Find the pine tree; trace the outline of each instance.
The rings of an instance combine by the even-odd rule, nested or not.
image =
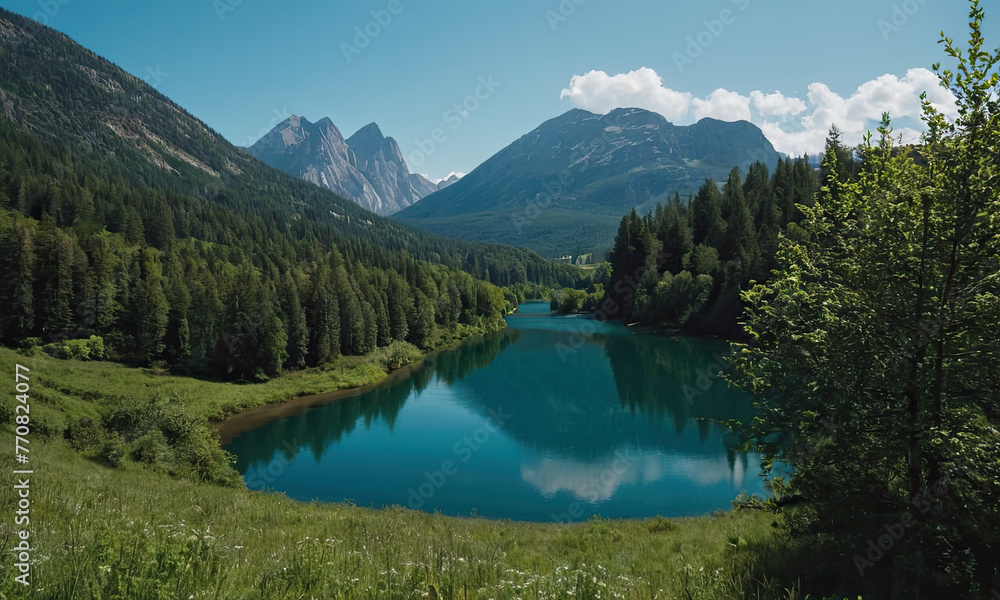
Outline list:
[[[735,167],[731,172],[723,191],[723,215],[727,222],[727,226],[720,249],[720,258],[725,261],[737,261],[740,282],[746,278],[748,274],[757,268],[759,260],[759,251],[751,214],[743,193],[739,169]]]
[[[191,305],[191,296],[183,276],[182,267],[179,259],[176,255],[172,255],[167,258],[165,269],[165,294],[167,303],[169,307],[167,329],[164,341],[165,346],[163,358],[168,364],[186,367],[191,359],[191,333],[188,318],[188,312]]]
[[[388,279],[387,299],[388,317],[391,338],[395,340],[405,340],[409,335],[407,316],[413,309],[413,301],[409,294],[408,287],[399,275],[390,272]],[[451,306],[451,298],[446,294],[442,296],[442,300],[447,300],[447,305]]]
[[[26,221],[16,215],[10,222],[9,227],[3,226],[0,230],[0,336],[5,340],[18,340],[27,336],[32,331],[34,324],[34,271],[35,265],[34,244],[31,232]]]
[[[136,327],[136,349],[139,360],[149,362],[159,357],[165,349],[165,339],[169,317],[169,307],[163,287],[164,283],[161,264],[155,250],[148,248],[140,253],[138,262],[139,272],[132,298],[132,310]]]
[[[303,307],[299,297],[298,287],[290,272],[286,272],[283,277],[278,292],[279,301],[286,333],[288,358],[285,367],[292,369],[300,369],[306,366],[309,352],[309,330],[307,326],[306,312]]]
[[[35,298],[37,302],[37,326],[45,338],[51,340],[65,339],[73,327],[73,241],[66,234],[59,230],[51,217],[47,217],[41,224],[37,238],[37,259],[35,269]]]
[[[693,221],[693,244],[699,244],[704,243],[717,248],[721,242],[725,232],[726,224],[722,216],[722,197],[716,184],[709,178],[700,188],[691,206]]]
[[[634,208],[630,214],[623,218],[609,258],[612,269],[612,284],[606,291],[608,298],[623,316],[630,316],[632,312],[633,299],[644,277],[649,272],[656,276],[660,248],[659,242],[654,239],[645,221],[639,218]]]
[[[673,274],[679,273],[683,268],[683,257],[693,250],[693,232],[689,224],[684,210],[679,203],[679,195],[677,201],[665,207],[657,206],[658,215],[656,221],[656,237],[661,243],[663,255],[662,269]]]

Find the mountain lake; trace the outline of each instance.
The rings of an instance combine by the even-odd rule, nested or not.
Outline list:
[[[583,521],[594,515],[610,518],[674,517],[700,515],[727,508],[741,491],[769,495],[759,473],[760,455],[731,451],[734,436],[724,422],[752,418],[751,397],[717,376],[727,343],[711,340],[667,337],[574,315],[550,317],[548,303],[528,303],[507,319],[509,329],[427,357],[421,366],[405,371],[362,393],[310,399],[303,408],[234,436],[226,445],[249,488],[273,490],[303,501],[351,502],[361,506],[399,505],[440,514],[526,521]]]

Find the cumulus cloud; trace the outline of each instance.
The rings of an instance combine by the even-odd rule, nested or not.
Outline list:
[[[752,100],[754,109],[763,117],[776,117],[785,118],[799,114],[807,110],[807,106],[805,102],[797,98],[787,98],[779,91],[766,94],[760,91],[754,90],[750,96]]]
[[[562,90],[560,99],[568,99],[577,107],[596,113],[606,113],[616,108],[642,108],[660,113],[669,120],[679,120],[685,117],[689,111],[693,96],[689,93],[676,92],[664,86],[663,81],[655,71],[646,67],[628,73],[611,76],[603,71],[592,71],[584,75],[573,76],[567,89]]]
[[[682,124],[708,117],[729,121],[748,120],[759,126],[778,151],[794,156],[810,153],[814,155],[822,151],[830,127],[835,124],[842,132],[845,143],[859,144],[866,130],[875,130],[883,112],[889,112],[893,120],[917,121],[922,114],[920,94],[925,93],[933,106],[952,119],[957,116],[954,96],[948,89],[941,87],[935,73],[923,68],[909,69],[903,77],[887,74],[863,83],[850,95],[844,96],[820,81],[809,84],[805,99],[787,95],[779,91],[765,92],[755,89],[747,97],[737,92],[719,88],[704,98],[669,88],[654,70],[645,67],[625,74],[610,75],[600,70],[573,77],[568,88],[562,91],[561,98],[570,100],[577,107],[603,114],[620,107],[644,108],[661,114],[671,121]],[[917,141],[920,132],[910,127],[902,126],[895,130],[907,142]]]
[[[691,101],[696,121],[707,117],[727,121],[751,120],[750,99],[737,93],[723,89],[716,89],[705,100],[696,98]]]

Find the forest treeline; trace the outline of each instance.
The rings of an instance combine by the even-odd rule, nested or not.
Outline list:
[[[696,194],[683,201],[678,193],[669,203],[658,205],[653,212],[640,216],[634,210],[622,219],[608,262],[597,269],[589,291],[565,290],[553,294],[552,309],[564,312],[583,309],[605,319],[618,319],[691,332],[737,335],[740,310],[739,293],[752,280],[764,280],[774,266],[779,234],[802,217],[797,205],[811,205],[823,174],[812,167],[808,156],[795,159],[780,159],[773,175],[762,161],[751,164],[745,178],[735,166],[723,186],[707,179]],[[854,167],[851,150],[841,143],[839,133],[834,127],[826,144],[845,158],[842,176],[846,178]]]
[[[137,363],[159,362],[196,372],[213,371],[241,378],[322,364],[341,354],[364,354],[399,339],[428,348],[447,330],[463,325],[488,331],[501,328],[508,306],[501,289],[457,269],[420,261],[403,253],[386,254],[375,264],[345,257],[335,244],[271,233],[263,219],[242,218],[227,209],[199,205],[192,199],[168,190],[131,187],[119,179],[95,173],[80,174],[58,161],[52,149],[0,122],[0,204],[7,207],[0,216],[0,337],[8,345],[33,337],[45,342],[100,335],[110,356]]]

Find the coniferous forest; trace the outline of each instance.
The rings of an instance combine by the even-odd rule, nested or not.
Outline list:
[[[753,162],[744,178],[736,167],[722,186],[707,179],[696,194],[683,200],[676,192],[671,203],[657,205],[654,211],[640,217],[634,210],[622,219],[608,262],[595,272],[589,290],[558,290],[552,299],[553,309],[563,312],[583,309],[603,319],[617,319],[692,333],[739,337],[738,318],[742,311],[739,295],[752,280],[763,281],[774,267],[779,235],[783,232],[794,234],[794,225],[801,217],[799,206],[810,206],[824,173],[813,169],[808,156],[797,159],[780,159],[773,175],[762,162]],[[832,129],[826,146],[843,157],[852,157],[852,151],[841,143],[837,129]],[[845,158],[846,169],[837,176],[845,181],[854,164],[853,158]]]
[[[5,11],[3,17],[16,25],[15,44],[4,46],[0,74],[5,111],[0,116],[0,233],[0,340],[6,344],[56,344],[58,352],[90,353],[83,341],[98,335],[104,346],[94,354],[138,364],[161,363],[178,370],[247,378],[323,364],[339,355],[364,354],[399,339],[423,348],[434,347],[460,329],[491,331],[501,328],[509,305],[498,285],[536,283],[573,286],[581,277],[573,267],[547,262],[531,251],[451,240],[392,223],[330,193],[262,165],[177,108],[149,86],[77,45],[69,55],[55,53],[53,43],[62,35]]]

